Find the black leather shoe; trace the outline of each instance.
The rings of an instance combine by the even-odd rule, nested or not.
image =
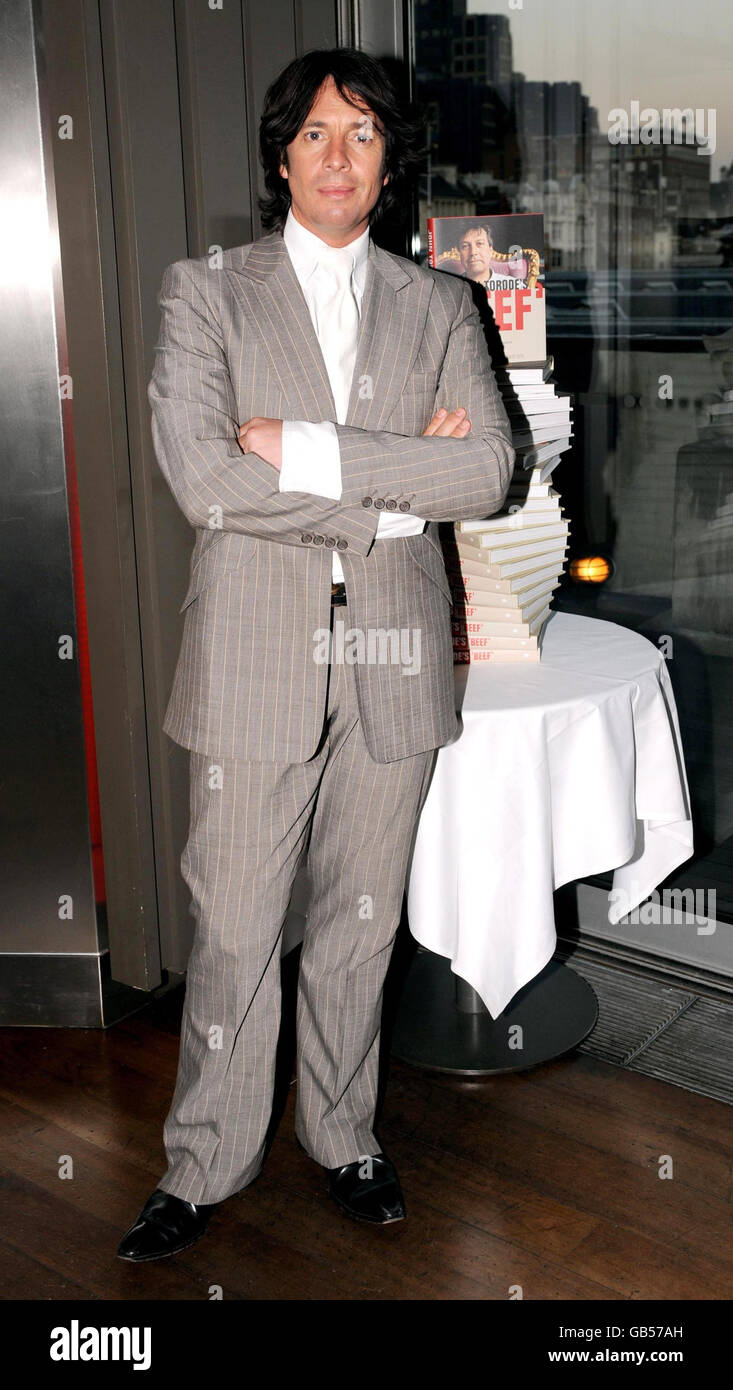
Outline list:
[[[144,1261],[162,1258],[183,1250],[194,1244],[205,1232],[212,1212],[217,1204],[195,1204],[157,1188],[145,1203],[136,1222],[124,1235],[117,1250],[118,1257],[130,1261]]]
[[[386,1224],[404,1219],[406,1215],[404,1199],[394,1165],[385,1153],[371,1156],[372,1177],[360,1176],[360,1169],[366,1164],[366,1158],[332,1169],[326,1169],[328,1192],[343,1212],[355,1219],[373,1224]]]

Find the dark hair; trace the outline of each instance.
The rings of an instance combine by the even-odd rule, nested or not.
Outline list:
[[[407,186],[424,150],[422,121],[400,99],[390,76],[382,63],[360,50],[343,47],[326,50],[310,50],[288,64],[266,91],[260,126],[260,153],[267,196],[258,199],[263,227],[266,231],[283,228],[291,202],[288,181],[279,174],[280,163],[287,163],[286,149],[303,125],[325,80],[330,74],[342,99],[353,105],[350,92],[374,113],[376,127],[386,141],[382,174],[391,174],[369,215],[370,227],[394,208],[405,204]]]
[[[490,245],[494,247],[493,229],[491,224],[465,218],[465,222],[457,236],[458,241],[470,231],[483,231]]]

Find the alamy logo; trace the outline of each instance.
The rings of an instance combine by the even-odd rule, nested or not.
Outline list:
[[[151,1364],[151,1327],[108,1327],[80,1326],[79,1320],[73,1319],[69,1327],[57,1326],[51,1332],[50,1358],[55,1361],[133,1361],[133,1370],[148,1370]]]
[[[357,665],[388,664],[401,666],[401,675],[413,676],[421,671],[421,628],[367,628],[347,627],[340,618],[333,622],[333,632],[327,628],[317,628],[313,635],[314,645],[313,657],[317,664],[344,664]]]
[[[697,145],[697,155],[713,155],[716,149],[716,110],[700,108],[664,108],[661,112],[655,108],[640,109],[640,102],[632,99],[629,112],[622,108],[614,108],[608,112],[608,139],[610,144],[679,145]]]
[[[675,889],[664,888],[661,893],[656,888],[649,894],[645,894],[641,886],[632,881],[626,888],[613,889],[608,893],[609,911],[615,911],[614,922],[632,925],[695,926],[697,935],[714,935],[716,930],[717,889],[696,888]]]

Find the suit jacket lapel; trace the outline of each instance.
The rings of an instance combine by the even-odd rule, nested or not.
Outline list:
[[[229,268],[230,277],[250,327],[260,343],[279,382],[293,419],[336,421],[336,411],[325,364],[306,300],[281,235],[277,230],[254,242],[243,264]],[[399,400],[421,342],[432,284],[410,274],[399,262],[370,239],[355,364],[345,424],[374,429],[381,419],[387,419]]]

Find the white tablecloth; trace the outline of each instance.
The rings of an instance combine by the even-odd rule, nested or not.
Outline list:
[[[693,849],[688,787],[675,702],[664,657],[649,640],[618,624],[554,611],[547,620],[540,664],[456,666],[456,706],[463,724],[454,740],[438,751],[433,778],[419,823],[407,884],[410,931],[422,946],[451,959],[453,971],[472,985],[496,1018],[520,988],[534,978],[553,956],[556,946],[552,891],[562,884],[612,868],[616,903],[608,917],[615,922],[640,903]]]

